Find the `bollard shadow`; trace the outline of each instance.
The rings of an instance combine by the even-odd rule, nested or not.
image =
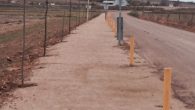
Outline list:
[[[47,57],[56,56],[60,56],[57,54],[51,54],[43,56],[43,57]]]
[[[38,84],[36,83],[26,83],[18,85],[18,88],[25,88],[38,86]]]
[[[142,65],[135,65],[126,64],[118,66],[121,68],[131,68],[129,67],[134,68],[132,67],[136,68],[134,67],[140,67]]]
[[[62,39],[61,43],[67,43],[69,41],[63,40]]]

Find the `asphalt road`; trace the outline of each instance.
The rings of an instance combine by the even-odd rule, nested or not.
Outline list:
[[[123,13],[124,19],[124,28],[125,36],[129,38],[129,35],[133,33],[135,35],[136,39],[137,47],[139,51],[139,54],[143,56],[149,63],[153,64],[162,69],[162,68],[167,67],[172,67],[173,69],[173,86],[172,86],[176,96],[177,97],[188,105],[186,106],[190,108],[195,108],[195,53],[195,33],[189,32],[182,30],[162,25],[148,21],[142,20],[132,17],[126,14],[128,13]]]

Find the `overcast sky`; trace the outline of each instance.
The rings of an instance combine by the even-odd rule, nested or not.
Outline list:
[[[195,2],[195,0],[179,0],[181,1],[192,2],[192,1]]]

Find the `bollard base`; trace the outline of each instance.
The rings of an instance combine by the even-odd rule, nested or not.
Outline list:
[[[120,46],[124,46],[125,45],[125,41],[123,40],[118,40],[118,45]]]

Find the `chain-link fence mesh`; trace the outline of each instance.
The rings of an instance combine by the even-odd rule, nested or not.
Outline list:
[[[79,25],[87,21],[86,15],[87,9],[86,10],[87,1],[83,1],[77,0],[77,2],[73,2],[70,0],[65,0],[57,5],[54,0],[48,0],[48,12],[46,17],[46,13],[47,2],[26,2],[26,16],[25,21],[26,25],[25,32],[25,50],[23,53],[22,48],[23,24],[23,18],[24,10],[22,2],[17,4],[1,4],[0,2],[0,54],[0,95],[1,92],[11,88],[10,86],[12,86],[20,80],[21,71],[21,63],[22,55],[24,52],[24,75],[26,79],[28,79],[29,73],[31,67],[35,62],[34,60],[39,57],[43,56],[44,52],[44,43],[46,40],[46,46],[55,44],[62,41],[65,35],[69,34],[69,31],[73,30]],[[93,6],[89,11],[89,20],[95,17],[101,13],[101,9],[92,2],[89,3]],[[47,18],[47,22],[45,22],[45,18]]]
[[[195,12],[146,12],[144,13],[143,13],[142,17],[147,18],[145,19],[149,19],[153,21],[162,22],[166,22],[174,24],[177,24],[189,26],[194,26],[195,24]]]

